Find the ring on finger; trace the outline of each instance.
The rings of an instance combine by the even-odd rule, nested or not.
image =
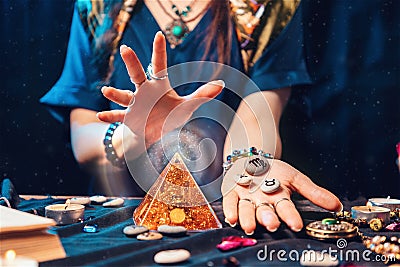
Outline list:
[[[258,204],[255,206],[256,211],[259,207],[266,206],[270,207],[274,212],[275,210],[275,209],[273,205],[267,202],[262,202]]]
[[[254,209],[256,207],[255,204],[251,199],[247,198],[243,198],[239,200],[239,205],[241,201],[246,201],[251,203]]]
[[[153,68],[151,63],[150,63],[147,68],[146,74],[148,77],[148,79],[159,80],[163,80],[167,78],[168,77],[168,73],[164,74],[166,75],[159,76],[155,76],[153,72]]]
[[[292,203],[294,203],[288,198],[284,197],[282,198],[281,198],[274,202],[273,206],[275,207],[276,210],[278,204],[283,201],[288,201]]]

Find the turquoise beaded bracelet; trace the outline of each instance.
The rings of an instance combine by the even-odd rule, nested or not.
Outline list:
[[[261,150],[257,150],[257,148],[253,147],[252,146],[249,150],[245,149],[241,150],[233,150],[232,154],[228,155],[226,161],[227,159],[227,161],[223,163],[224,173],[225,174],[231,167],[235,161],[241,158],[250,157],[254,155],[258,155],[262,156],[266,158],[273,159],[273,155],[269,153],[265,153],[265,152]]]

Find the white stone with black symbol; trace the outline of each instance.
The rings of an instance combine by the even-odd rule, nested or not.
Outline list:
[[[279,189],[280,185],[280,181],[278,179],[272,178],[267,178],[262,182],[261,186],[261,190],[265,193],[271,193],[275,192]]]
[[[253,177],[247,174],[237,174],[234,178],[236,183],[239,185],[246,186],[250,185],[252,183],[253,179]]]
[[[268,170],[269,168],[269,164],[266,158],[262,156],[258,155],[254,155],[250,157],[249,157],[246,163],[246,167],[245,168],[247,173],[251,175],[258,176],[265,174]]]

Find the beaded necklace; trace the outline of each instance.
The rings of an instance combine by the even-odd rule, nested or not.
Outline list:
[[[190,31],[186,23],[188,23],[195,20],[206,11],[209,6],[209,4],[200,12],[192,18],[185,20],[184,17],[187,17],[188,13],[192,11],[192,8],[196,1],[197,0],[192,0],[190,4],[185,7],[181,12],[176,5],[170,0],[169,1],[172,10],[177,17],[173,16],[170,12],[168,12],[161,2],[162,1],[158,0],[158,3],[165,14],[167,14],[172,20],[165,28],[164,32],[166,37],[170,44],[171,48],[175,48],[178,45],[182,43],[185,38],[190,32]]]

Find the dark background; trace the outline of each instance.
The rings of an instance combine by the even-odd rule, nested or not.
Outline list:
[[[359,0],[355,1],[305,1],[305,41],[309,71],[315,84],[311,87],[297,88],[281,126],[288,129],[284,135],[284,157],[321,184],[330,188],[336,193],[348,195],[354,193],[369,194],[373,191],[382,195],[393,194],[399,198],[399,174],[394,162],[396,157],[395,145],[400,139],[400,96],[399,92],[400,80],[400,1]],[[72,0],[1,0],[0,4],[1,24],[1,56],[0,73],[2,85],[0,89],[1,125],[0,173],[2,178],[10,178],[20,194],[87,194],[89,179],[79,168],[74,160],[68,142],[68,132],[37,102],[53,85],[61,73],[65,56],[73,7]],[[331,119],[327,122],[323,115],[329,115]]]

